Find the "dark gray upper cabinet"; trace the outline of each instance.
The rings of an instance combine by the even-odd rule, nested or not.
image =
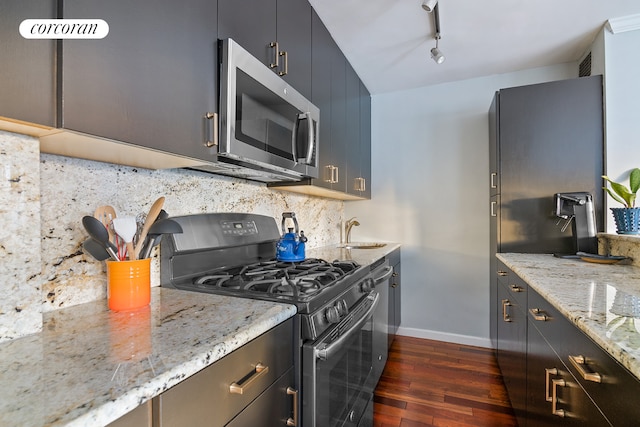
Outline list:
[[[346,68],[346,92],[347,146],[346,185],[346,192],[354,194],[359,194],[361,173],[360,150],[361,145],[360,108],[360,80],[355,71],[347,61]]]
[[[265,64],[270,67],[307,98],[311,98],[311,5],[305,0],[219,0],[218,11],[218,35],[220,39],[231,38]]]
[[[17,0],[2,0],[0,4],[0,59],[0,116],[48,126],[55,126],[55,40],[24,39],[19,32],[19,25],[24,19],[47,18],[56,18],[56,0],[31,1]]]
[[[360,196],[367,199],[371,199],[371,97],[369,92],[365,85],[360,80],[360,147],[358,160],[360,167],[360,174],[356,182],[355,193]]]
[[[58,125],[67,129],[202,160],[215,161],[215,153],[203,144],[208,136],[205,113],[217,111],[217,9],[215,0],[189,0],[182,2],[167,0],[153,0],[136,1],[64,0],[63,18],[97,18],[105,20],[109,25],[109,34],[102,40],[64,40],[62,47],[62,113]]]

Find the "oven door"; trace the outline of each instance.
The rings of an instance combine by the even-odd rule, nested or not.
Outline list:
[[[351,311],[348,316],[320,337],[316,342],[305,344],[303,348],[303,418],[305,427],[329,427],[358,426],[361,419],[366,416],[365,412],[371,408],[370,402],[374,393],[371,380],[373,361],[373,314],[379,301],[379,294],[374,290],[359,302]]]
[[[308,176],[318,178],[317,155],[319,109],[276,74],[231,39],[227,39],[222,42],[222,58],[220,100],[220,123],[219,160],[236,163],[245,167],[270,170],[290,179]]]

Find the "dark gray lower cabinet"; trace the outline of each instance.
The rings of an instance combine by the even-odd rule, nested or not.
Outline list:
[[[251,427],[256,426],[273,427],[287,425],[287,420],[294,415],[293,409],[296,399],[293,369],[293,321],[288,320],[228,355],[196,374],[153,399],[153,424],[158,427],[207,426],[218,426]]]
[[[393,268],[393,274],[390,281],[389,290],[389,308],[388,313],[389,317],[388,326],[388,346],[390,347],[394,340],[401,321],[401,262],[400,260],[401,250],[397,249],[389,255],[389,260],[390,264]]]
[[[525,314],[526,308],[521,305],[504,285],[500,283],[497,290],[498,302],[500,308],[497,329],[497,359],[511,402],[512,407],[521,427],[526,426],[526,355],[527,322]]]
[[[496,289],[495,297],[496,347],[497,358],[512,405],[520,427],[571,426],[638,426],[640,418],[640,407],[637,403],[637,398],[640,394],[640,381],[519,277],[502,263],[497,261],[498,279],[494,285]],[[607,298],[604,294],[595,298]]]

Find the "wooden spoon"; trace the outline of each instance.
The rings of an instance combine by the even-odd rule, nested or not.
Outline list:
[[[138,259],[150,227],[151,227],[156,220],[163,208],[165,198],[166,197],[162,196],[155,201],[149,211],[147,215],[141,232],[135,247],[134,253],[136,257],[133,259]]]
[[[113,229],[111,225],[112,220],[117,217],[115,209],[111,206],[108,205],[104,206],[100,206],[95,210],[94,215],[95,218],[102,222],[102,223],[108,231],[109,235],[109,241],[115,244],[115,237]]]

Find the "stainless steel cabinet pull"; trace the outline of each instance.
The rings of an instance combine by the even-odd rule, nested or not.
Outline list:
[[[553,379],[552,382],[552,414],[561,417],[565,417],[565,410],[561,409],[557,409],[557,401],[558,403],[557,394],[557,387],[566,387],[566,382],[562,379]]]
[[[291,387],[287,387],[287,395],[292,395],[293,397],[293,418],[288,418],[286,422],[286,426],[297,427],[298,425],[298,391],[294,389]]]
[[[531,308],[533,309],[529,309],[529,311],[534,319],[538,321],[547,321],[549,318],[549,316],[545,314],[545,312],[537,308]]]
[[[512,305],[508,299],[504,299],[502,300],[503,312],[503,320],[506,322],[511,322],[512,320],[507,312],[507,307]]]
[[[545,400],[549,402],[553,401],[552,400],[552,396],[550,394],[550,376],[553,375],[558,375],[558,370],[555,368],[545,368]]]
[[[269,367],[264,365],[261,363],[257,363],[254,371],[241,385],[236,382],[232,383],[229,387],[230,393],[235,394],[242,394],[259,378],[263,376],[269,372]]]
[[[490,176],[490,187],[495,189],[497,186],[495,182],[495,178],[497,177],[497,173],[491,173]]]
[[[598,373],[590,370],[585,357],[581,355],[575,356],[569,355],[568,357],[571,363],[576,369],[584,380],[600,383],[602,382],[602,376]],[[589,372],[586,370],[589,369]]]
[[[492,217],[496,217],[497,215],[496,211],[495,213],[495,208],[498,202],[492,201],[490,207],[490,216]]]
[[[503,277],[508,275],[508,272],[500,270],[498,270],[497,273],[497,275]]]
[[[334,166],[333,169],[334,173],[335,171],[335,176],[333,178],[332,183],[338,183],[339,181],[339,168]]]
[[[271,68],[278,68],[279,66],[279,46],[277,41],[273,41],[275,42],[271,42],[269,46],[274,49],[274,62],[269,64],[270,69]]]
[[[206,137],[205,146],[210,148],[218,145],[218,113],[207,112],[204,117],[206,124]]]
[[[515,284],[511,284],[510,287],[511,291],[514,292],[524,292],[524,288]]]
[[[284,71],[279,71],[278,74],[280,76],[284,76],[288,74],[288,54],[286,51],[282,51],[278,53],[278,56],[283,56],[284,60]]]

